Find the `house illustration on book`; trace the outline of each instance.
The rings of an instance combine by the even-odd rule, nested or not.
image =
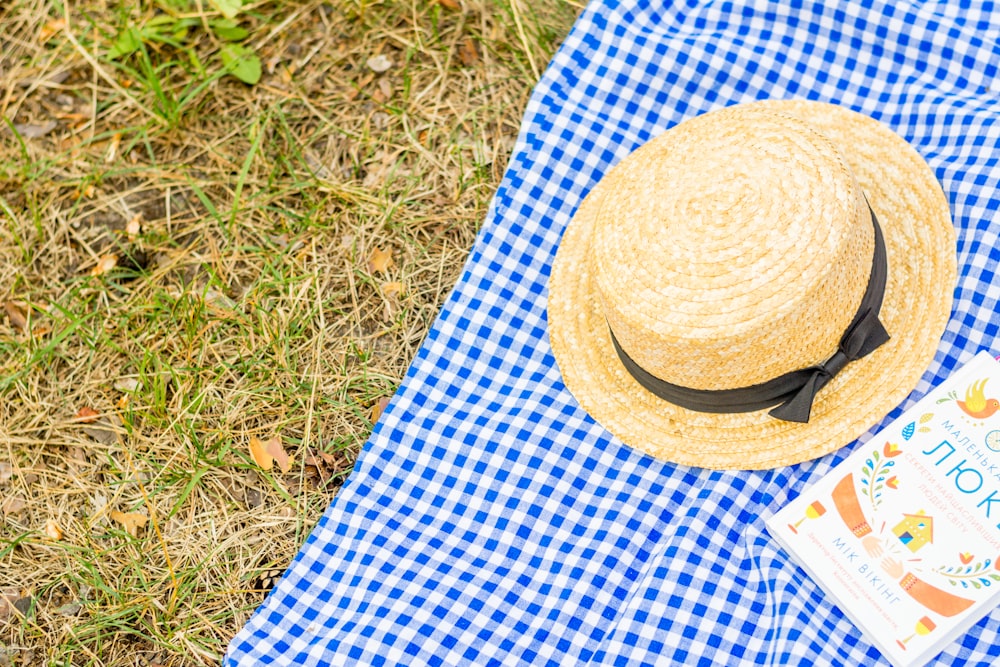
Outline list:
[[[915,553],[924,546],[933,542],[933,518],[925,514],[924,510],[920,510],[915,514],[904,514],[904,518],[892,529],[893,533],[911,552]]]

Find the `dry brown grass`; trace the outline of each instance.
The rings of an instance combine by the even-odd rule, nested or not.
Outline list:
[[[107,51],[126,25],[142,25],[189,0],[158,0],[143,3],[10,0],[0,7],[0,400],[0,665],[189,665],[217,663],[229,639],[265,596],[267,570],[287,564],[353,465],[381,401],[393,393],[461,267],[508,158],[530,88],[578,11],[564,0],[460,0],[321,3],[315,0],[247,4],[238,19],[263,64],[264,76],[253,88],[222,74],[214,58],[221,42],[197,25],[172,44],[153,44],[125,59],[111,60]],[[250,438],[277,438],[294,459],[290,471],[263,471],[249,456]],[[217,16],[211,3],[190,1],[200,26]],[[121,518],[132,513],[149,519],[131,535]],[[393,66],[379,74],[366,64],[375,55],[385,55]]]

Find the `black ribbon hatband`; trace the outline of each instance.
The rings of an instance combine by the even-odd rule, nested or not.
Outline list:
[[[718,390],[702,390],[671,384],[647,372],[623,351],[612,330],[611,339],[618,356],[627,370],[639,384],[655,395],[671,403],[696,411],[715,413],[728,413],[758,411],[776,405],[768,414],[784,421],[804,423],[809,421],[813,401],[817,393],[839,372],[849,363],[864,357],[889,340],[889,335],[878,318],[883,299],[887,276],[887,259],[883,235],[875,213],[871,211],[875,243],[872,266],[867,287],[856,314],[840,340],[837,351],[821,364],[789,372],[759,384],[738,388]]]

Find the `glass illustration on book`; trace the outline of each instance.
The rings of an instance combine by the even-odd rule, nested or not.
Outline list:
[[[800,519],[794,524],[788,524],[788,526],[794,533],[798,534],[798,527],[807,519],[817,519],[825,514],[826,510],[822,503],[818,500],[813,502],[806,508],[804,517]]]
[[[923,616],[917,621],[915,628],[915,632],[905,639],[899,640],[897,638],[896,642],[902,649],[906,650],[906,644],[916,636],[925,636],[931,633],[936,628],[936,624],[927,616]]]
[[[1000,362],[983,352],[888,425],[765,522],[770,533],[825,592],[827,599],[855,623],[865,636],[895,667],[918,667],[927,663],[1000,603],[1000,410],[992,407],[1000,399]]]

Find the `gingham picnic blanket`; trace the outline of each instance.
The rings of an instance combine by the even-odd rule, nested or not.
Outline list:
[[[560,235],[586,193],[608,168],[645,141],[683,120],[722,106],[754,99],[800,97],[842,104],[886,122],[927,159],[947,192],[958,232],[959,276],[952,316],[933,363],[905,407],[981,348],[997,347],[998,258],[1000,155],[1000,9],[987,2],[962,10],[957,2],[686,2],[666,8],[638,2],[595,2],[585,10],[533,92],[508,169],[459,281],[349,478],[274,591],[231,644],[226,665],[725,665],[887,664],[853,625],[768,536],[762,521],[843,459],[854,447],[802,464],[763,472],[719,472],[662,463],[625,446],[587,416],[564,386],[550,348],[546,320],[547,281]],[[938,665],[994,663],[1000,654],[1000,612],[993,612],[942,653]]]

